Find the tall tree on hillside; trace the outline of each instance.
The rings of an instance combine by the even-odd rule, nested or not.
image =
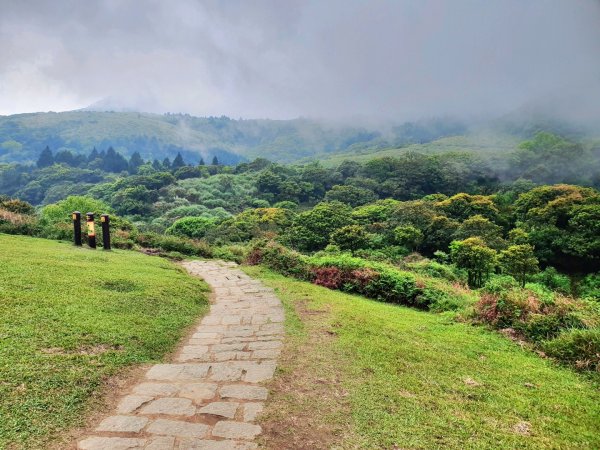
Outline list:
[[[144,161],[141,156],[139,152],[135,151],[130,158],[128,165],[128,169],[131,174],[133,174],[137,173],[140,166],[144,164]]]
[[[513,245],[502,251],[499,256],[499,263],[503,271],[511,275],[518,281],[524,289],[528,274],[536,273],[539,269],[538,260],[535,256],[533,247],[528,244],[523,244],[521,245]]]
[[[217,156],[215,155],[212,160],[212,165],[215,166],[219,165],[219,162]]]
[[[180,152],[178,152],[171,166],[172,170],[176,170],[180,168],[185,166],[186,164],[183,159]]]
[[[200,160],[198,165],[200,166],[204,166],[205,164],[205,162],[203,158],[201,157],[200,156]]]
[[[99,158],[100,156],[96,148],[94,147],[90,153],[87,159],[88,162],[91,162]]]
[[[152,162],[152,166],[155,170],[160,171],[162,168],[162,166],[160,162],[156,159],[155,158]]]
[[[65,164],[70,166],[74,166],[76,165],[76,161],[74,155],[68,150],[63,150],[58,152],[57,152],[54,158],[54,162],[61,164],[59,163]]]
[[[39,157],[37,161],[37,167],[41,168],[50,166],[54,164],[54,158],[52,152],[48,146],[46,146],[44,150],[41,152]]]
[[[126,159],[119,153],[115,151],[111,146],[106,153],[106,155],[103,161],[103,170],[110,172],[117,172],[126,171],[128,168],[128,163]]]
[[[450,245],[451,257],[456,266],[467,271],[469,287],[478,288],[482,286],[489,276],[489,273],[493,270],[496,257],[496,251],[486,246],[485,242],[480,237],[473,237],[460,241],[453,241]]]
[[[171,167],[171,162],[169,158],[167,157],[163,159],[162,166],[164,170],[169,170]]]

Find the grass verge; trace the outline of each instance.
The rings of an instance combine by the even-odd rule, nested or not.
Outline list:
[[[84,424],[86,415],[99,401],[99,393],[104,382],[119,370],[138,364],[159,361],[172,349],[186,330],[207,307],[207,286],[168,261],[128,251],[94,251],[48,240],[0,234],[0,448],[47,448],[50,441],[64,436],[65,430]]]
[[[504,338],[483,328],[455,322],[449,317],[378,302],[283,277],[261,267],[247,267],[246,271],[275,289],[287,308],[287,326],[290,331],[262,422],[266,432],[264,443],[271,448],[295,448],[292,443],[310,439],[310,448],[391,448],[414,449],[449,448],[461,449],[510,448],[600,448],[600,396],[596,385],[587,378],[539,357]]]

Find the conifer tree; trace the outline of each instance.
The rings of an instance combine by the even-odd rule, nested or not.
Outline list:
[[[200,156],[200,160],[198,165],[200,166],[204,166],[205,164],[205,162],[203,158],[201,157]]]
[[[219,163],[217,156],[215,155],[212,160],[212,165],[216,166],[220,164]]]
[[[173,162],[171,166],[172,170],[176,170],[186,165],[182,157],[180,152],[178,152],[176,157]]]
[[[128,169],[131,174],[133,174],[137,173],[140,166],[144,164],[144,160],[141,157],[140,153],[136,151],[131,156],[128,165]]]
[[[54,157],[52,153],[52,152],[48,146],[46,146],[44,150],[41,153],[37,161],[37,167],[41,168],[50,166],[54,164]]]
[[[87,159],[88,162],[91,162],[101,157],[100,156],[100,155],[95,147],[93,147],[93,149],[90,153]]]

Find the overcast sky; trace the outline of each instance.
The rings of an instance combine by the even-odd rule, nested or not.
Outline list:
[[[97,102],[112,108],[128,108],[152,112],[186,112],[196,115],[222,115],[250,118],[324,117],[415,118],[424,116],[498,114],[553,95],[600,95],[600,0],[369,0],[268,1],[132,0],[0,0],[0,114],[78,109]]]

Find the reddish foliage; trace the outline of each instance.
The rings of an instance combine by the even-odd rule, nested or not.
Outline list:
[[[322,286],[332,289],[336,289],[340,288],[343,283],[344,279],[343,274],[341,270],[335,267],[322,267],[318,268],[315,268],[312,270],[313,274],[313,283]]]
[[[495,324],[497,322],[499,313],[498,310],[498,297],[491,294],[485,293],[482,294],[480,299],[475,305],[475,310],[479,318],[483,321],[491,324]]]
[[[262,261],[263,253],[262,255],[262,251],[260,248],[254,247],[249,253],[246,260],[247,264],[252,265],[257,265],[261,263]]]
[[[361,269],[356,269],[351,272],[351,278],[353,283],[357,285],[361,288],[363,288],[368,284],[375,279],[379,277],[379,273],[372,269],[368,268]]]

